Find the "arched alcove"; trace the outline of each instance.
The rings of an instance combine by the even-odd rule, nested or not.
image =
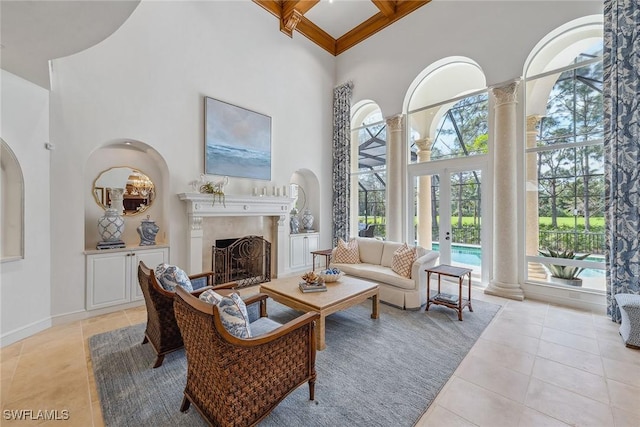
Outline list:
[[[299,195],[296,204],[299,211],[299,216],[302,217],[304,210],[308,208],[314,217],[314,224],[313,228],[318,231],[321,217],[320,208],[320,185],[317,177],[310,169],[299,169],[294,172],[290,179],[290,184],[297,184],[299,187]]]
[[[96,201],[93,185],[96,179],[102,172],[115,167],[128,167],[144,173],[154,184],[156,193],[153,203],[141,214],[124,216],[125,228],[122,238],[127,246],[139,244],[140,240],[136,230],[142,220],[148,216],[161,228],[156,237],[157,244],[168,244],[169,228],[170,221],[168,217],[169,177],[168,167],[163,157],[151,146],[141,141],[126,139],[120,139],[107,142],[93,152],[89,157],[85,166],[84,175],[85,241],[85,249],[95,249],[100,237],[97,231],[97,221],[104,213],[104,209]]]
[[[1,146],[0,157],[0,165],[1,171],[0,184],[1,216],[2,220],[1,227],[1,253],[0,257],[3,262],[24,258],[24,177],[19,163],[14,153],[5,141],[0,139]]]

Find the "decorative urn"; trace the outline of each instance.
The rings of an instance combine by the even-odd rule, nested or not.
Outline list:
[[[97,229],[102,239],[102,241],[98,243],[97,248],[100,249],[105,249],[125,246],[123,241],[121,240],[121,236],[124,230],[124,220],[115,208],[107,208],[103,216],[98,219]]]
[[[159,229],[154,220],[151,220],[148,214],[146,219],[142,220],[140,226],[138,226],[137,231],[141,239],[140,246],[156,245],[155,239]]]
[[[299,221],[297,208],[294,207],[291,211],[290,214],[290,233],[293,234],[298,234],[299,232],[300,223]]]
[[[308,208],[304,210],[304,213],[302,217],[302,222],[303,228],[307,231],[313,231],[314,216],[311,213],[310,209]]]

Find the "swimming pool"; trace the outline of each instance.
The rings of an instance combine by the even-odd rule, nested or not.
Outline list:
[[[451,244],[451,256],[453,262],[476,267],[481,267],[481,254],[482,250],[481,247],[473,246]],[[580,273],[579,277],[592,277],[596,278],[605,276],[605,271],[601,269],[585,269]],[[605,257],[599,256],[590,256],[585,260],[603,262]],[[432,250],[437,251],[439,250],[439,242],[432,242]]]

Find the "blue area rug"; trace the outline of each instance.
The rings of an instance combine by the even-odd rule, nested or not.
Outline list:
[[[366,302],[326,318],[326,350],[317,352],[315,401],[309,401],[307,383],[290,393],[259,426],[412,426],[417,422],[501,306],[473,300],[474,312],[464,311],[464,321],[459,322],[455,311],[442,306],[431,306],[429,311],[402,311],[384,304],[380,304],[380,319],[370,319],[371,303]],[[141,345],[145,325],[141,324],[90,337],[89,342],[94,373],[106,426],[206,426],[205,422],[192,406],[185,414],[179,411],[186,379],[186,358],[183,350],[168,354],[161,368],[151,369],[156,356],[149,344]],[[268,304],[269,318],[284,323],[300,314],[269,299]]]

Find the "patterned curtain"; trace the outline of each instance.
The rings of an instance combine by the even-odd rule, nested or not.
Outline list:
[[[349,82],[334,88],[334,106],[333,113],[334,117],[333,138],[333,204],[332,208],[333,230],[333,246],[336,246],[339,238],[346,240],[349,236],[350,174],[350,143],[351,139],[350,118],[353,83]]]
[[[640,112],[638,108],[640,89],[640,3],[636,0],[604,0],[604,108],[605,188],[605,213],[606,275],[608,315],[615,321],[620,322],[620,312],[613,296],[620,293],[640,294],[640,163]]]

